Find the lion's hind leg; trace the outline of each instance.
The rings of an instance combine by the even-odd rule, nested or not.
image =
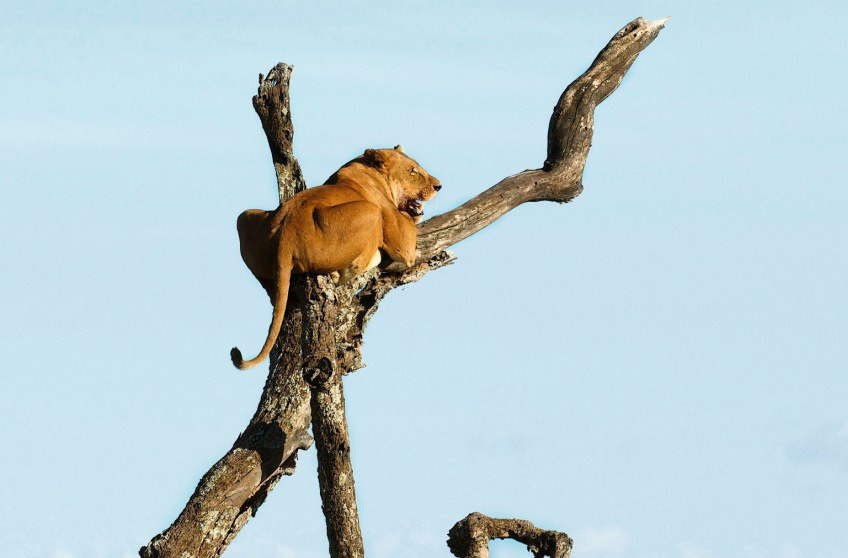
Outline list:
[[[315,271],[329,272],[335,283],[344,283],[379,264],[380,260],[379,248],[382,242],[382,233],[380,207],[365,201],[358,201],[316,208],[315,213],[316,228],[320,235],[323,249],[315,252],[316,262]]]

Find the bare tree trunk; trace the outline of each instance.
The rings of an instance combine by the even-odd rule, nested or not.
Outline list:
[[[318,478],[331,558],[364,558],[364,550],[359,521],[357,503],[354,486],[354,476],[350,458],[350,446],[346,418],[343,385],[339,372],[330,370],[323,384],[316,383],[312,391],[313,429],[318,457]]]
[[[270,372],[257,411],[230,451],[203,476],[188,503],[172,525],[139,550],[143,558],[218,557],[262,503],[281,477],[294,471],[297,450],[309,447],[310,392],[303,378],[303,333],[323,328],[333,332],[334,347],[323,346],[321,353],[334,354],[336,374],[346,374],[363,366],[361,346],[364,329],[383,297],[397,286],[416,281],[430,271],[453,262],[453,256],[444,250],[488,225],[513,208],[527,201],[569,202],[582,192],[582,173],[591,143],[594,107],[614,91],[640,52],[655,39],[666,20],[648,22],[639,17],[622,28],[598,55],[589,69],[568,86],[555,106],[548,130],[548,148],[543,168],[513,174],[456,209],[426,221],[418,226],[417,257],[414,267],[404,270],[393,267],[372,271],[358,278],[353,286],[336,288],[325,317],[303,314],[305,278],[294,276],[284,325],[271,358]],[[260,76],[260,89],[253,102],[267,136],[277,176],[281,201],[305,187],[299,166],[292,153],[293,132],[289,107],[290,67],[279,63],[266,77]]]
[[[354,486],[354,477],[350,457],[350,447],[341,372],[335,362],[335,337],[331,328],[326,326],[310,331],[304,330],[305,378],[311,390],[312,425],[318,460],[318,480],[329,545],[330,556],[334,558],[364,558],[364,551]],[[324,277],[317,277],[307,281],[305,314],[315,321],[322,320],[327,324],[336,324],[336,308],[333,284]]]
[[[282,476],[292,474],[295,467],[297,450],[309,448],[312,440],[308,430],[311,418],[309,390],[304,381],[301,342],[303,329],[311,330],[315,324],[304,322],[302,310],[304,277],[293,277],[287,310],[280,337],[271,356],[270,371],[257,410],[243,433],[238,437],[231,450],[204,475],[184,509],[171,526],[139,550],[143,558],[175,557],[219,557],[239,531],[253,515]],[[291,68],[283,64],[277,64],[265,79],[260,73],[260,86],[253,103],[266,131],[277,175],[280,195],[286,199],[305,188],[299,165],[291,154],[293,134],[290,113],[288,106]]]

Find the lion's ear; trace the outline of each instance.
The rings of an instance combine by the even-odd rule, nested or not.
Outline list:
[[[405,152],[402,146],[401,145],[397,145],[393,148],[396,150],[400,152],[405,154]]]
[[[377,150],[369,148],[365,150],[364,155],[364,159],[367,163],[376,168],[382,167],[384,163],[383,156]]]

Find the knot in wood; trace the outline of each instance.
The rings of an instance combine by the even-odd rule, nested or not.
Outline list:
[[[303,374],[304,379],[311,389],[320,389],[326,386],[333,376],[334,370],[333,364],[331,360],[325,356],[323,356],[305,366]]]

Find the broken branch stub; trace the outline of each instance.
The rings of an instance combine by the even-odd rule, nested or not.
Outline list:
[[[277,179],[279,197],[281,204],[295,194],[304,190],[306,186],[299,163],[293,154],[293,126],[290,109],[290,81],[293,67],[283,63],[278,63],[269,71],[267,76],[259,75],[259,88],[252,101],[255,110],[261,121],[270,149]]]
[[[564,533],[539,529],[529,521],[517,519],[495,519],[475,511],[458,522],[449,531],[447,544],[452,554],[460,558],[489,558],[488,542],[493,539],[512,539],[525,544],[535,558],[547,556],[551,558],[569,558],[573,540]]]

